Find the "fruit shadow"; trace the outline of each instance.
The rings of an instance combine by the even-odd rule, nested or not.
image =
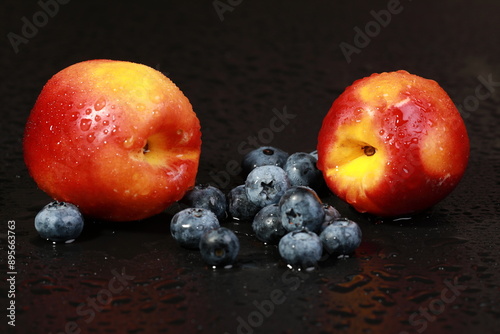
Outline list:
[[[452,224],[452,222],[447,215],[442,213],[437,207],[432,207],[424,211],[412,214],[388,217],[384,217],[366,213],[361,213],[348,204],[347,206],[347,216],[356,221],[364,222],[370,225],[378,225],[391,226],[405,228],[413,228],[417,227],[426,228],[438,227],[443,225]]]
[[[86,243],[93,242],[104,236],[110,236],[115,234],[143,236],[147,239],[154,235],[170,235],[169,225],[170,226],[171,215],[165,212],[146,219],[126,222],[116,222],[94,219],[90,217],[84,217],[85,223],[81,234],[75,241],[68,243],[55,243],[45,240],[38,235],[34,236],[30,241],[35,246],[49,249],[55,245],[67,248]]]
[[[172,215],[163,211],[162,213],[156,215],[145,219],[132,221],[121,222],[117,222],[87,218],[86,223],[79,240],[84,241],[96,238],[103,234],[114,233],[116,232],[125,233],[157,234],[169,234],[170,232],[169,228]]]

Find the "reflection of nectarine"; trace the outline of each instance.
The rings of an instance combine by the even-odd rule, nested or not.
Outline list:
[[[188,100],[174,83],[159,72],[147,66],[123,61],[93,60],[75,64],[54,75],[44,87],[30,115],[26,126],[24,140],[24,158],[30,173],[40,188],[57,200],[76,204],[84,214],[103,219],[120,221],[141,219],[161,212],[170,204],[182,198],[186,190],[194,185],[199,159],[201,144],[200,124]]]
[[[426,209],[440,201],[454,189],[466,169],[469,155],[469,140],[464,123],[454,104],[446,93],[436,82],[413,75],[405,71],[399,71],[372,75],[356,81],[336,99],[324,120],[318,139],[318,166],[322,171],[329,187],[335,194],[361,212],[366,212],[381,216],[393,216],[415,213]]]

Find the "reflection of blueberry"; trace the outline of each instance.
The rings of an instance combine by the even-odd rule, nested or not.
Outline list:
[[[50,240],[54,242],[72,242],[81,234],[84,224],[84,220],[82,215],[77,207],[70,203],[54,201],[48,204],[35,216],[35,228],[42,238]]]
[[[313,232],[318,232],[324,219],[325,213],[322,202],[314,191],[308,187],[301,186],[291,188],[285,192],[279,202],[282,224],[288,232],[305,228]]]
[[[219,220],[223,220],[226,216],[227,203],[226,198],[222,191],[215,187],[210,185],[206,185],[197,185],[192,189],[186,193],[181,201],[190,207],[197,208],[202,208],[207,209],[215,213],[215,214]]]
[[[256,236],[260,241],[273,244],[278,242],[287,232],[284,228],[281,223],[281,216],[278,204],[272,204],[261,209],[255,216],[252,225],[253,230]]]
[[[248,175],[245,183],[245,187],[247,194],[249,200],[260,207],[263,207],[272,204],[277,203],[285,192],[289,187],[289,181],[284,170],[282,168],[275,166],[263,166],[254,168]]]
[[[269,146],[264,146],[257,149],[251,151],[245,155],[242,162],[242,166],[243,172],[247,175],[252,170],[257,167],[267,165],[272,165],[280,167],[283,167],[289,154],[277,148]]]
[[[183,247],[195,249],[199,247],[199,242],[202,235],[207,231],[216,228],[220,226],[218,219],[213,212],[207,209],[199,208],[187,208],[175,214],[171,221],[170,228],[173,238]]]
[[[204,233],[200,240],[199,246],[201,255],[204,260],[208,265],[217,266],[221,265],[223,266],[232,264],[239,253],[240,245],[238,238],[232,231],[224,227],[220,227]]]
[[[251,221],[257,212],[259,211],[260,207],[249,200],[244,185],[240,185],[232,189],[228,194],[228,210],[231,216],[236,219],[247,220]]]
[[[321,232],[320,237],[325,249],[331,254],[333,253],[343,255],[351,254],[360,245],[362,237],[362,233],[357,223],[347,219],[337,219],[332,222]]]
[[[290,232],[280,239],[278,248],[281,256],[287,263],[293,266],[299,266],[305,269],[311,268],[316,266],[317,262],[321,259],[323,246],[318,235],[305,229],[296,231]]]
[[[334,221],[342,217],[338,210],[333,207],[332,205],[325,203],[324,202],[323,206],[325,213],[324,221],[323,222],[320,230],[322,231],[330,224]]]
[[[285,164],[284,169],[289,179],[292,186],[308,186],[314,189],[318,189],[323,182],[323,176],[321,171],[316,167],[317,159],[310,154],[302,152],[297,152],[289,156]]]

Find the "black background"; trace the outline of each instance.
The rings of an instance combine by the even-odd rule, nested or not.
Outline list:
[[[16,221],[16,328],[7,325],[7,285],[1,284],[0,332],[35,333],[79,332],[84,333],[328,333],[333,331],[359,333],[472,333],[494,333],[500,324],[499,215],[500,123],[500,34],[498,1],[401,1],[397,12],[384,27],[375,23],[374,14],[395,1],[219,1],[229,6],[220,16],[211,1],[165,1],[103,2],[74,0],[60,6],[45,22],[39,2],[2,0],[0,57],[1,139],[0,189],[2,278],[7,276],[7,221]],[[322,120],[334,99],[353,81],[372,73],[402,69],[438,81],[461,110],[471,139],[470,163],[463,180],[452,194],[426,214],[408,221],[378,222],[359,214],[327,193],[322,199],[337,206],[343,215],[359,222],[364,233],[363,244],[349,259],[327,259],[318,270],[306,273],[288,270],[274,246],[265,246],[253,237],[248,223],[228,222],[223,223],[238,232],[242,249],[234,269],[213,270],[204,265],[197,252],[181,249],[169,235],[169,222],[175,206],[159,215],[140,222],[122,223],[89,222],[83,236],[71,245],[53,245],[39,238],[33,226],[34,215],[51,200],[34,185],[23,163],[21,146],[24,123],[44,83],[56,72],[78,61],[100,58],[134,61],[157,68],[171,78],[190,100],[202,124],[203,146],[197,182],[217,184],[214,173],[229,172],[228,163],[242,160],[240,147],[252,137],[260,144],[270,144],[290,152],[314,150]],[[125,288],[92,309],[91,298],[104,298],[118,271],[130,276]],[[266,137],[275,110],[295,115],[282,130]],[[23,25],[38,18],[39,28],[15,48],[8,36],[23,35]],[[244,181],[240,175],[233,175],[220,185],[225,192]],[[345,42],[359,49],[348,62],[339,45]],[[356,27],[364,31],[367,26],[372,29],[369,41],[356,40]],[[265,300],[281,295],[272,307]],[[492,93],[487,97],[477,98],[477,91]],[[493,82],[487,91],[483,81]]]

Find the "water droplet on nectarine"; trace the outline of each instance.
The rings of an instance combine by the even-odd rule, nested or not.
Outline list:
[[[92,120],[90,119],[82,119],[80,122],[80,129],[83,131],[88,131],[90,129],[92,122]]]
[[[102,97],[98,99],[94,105],[94,109],[97,111],[101,110],[102,109],[106,106],[106,100]]]

